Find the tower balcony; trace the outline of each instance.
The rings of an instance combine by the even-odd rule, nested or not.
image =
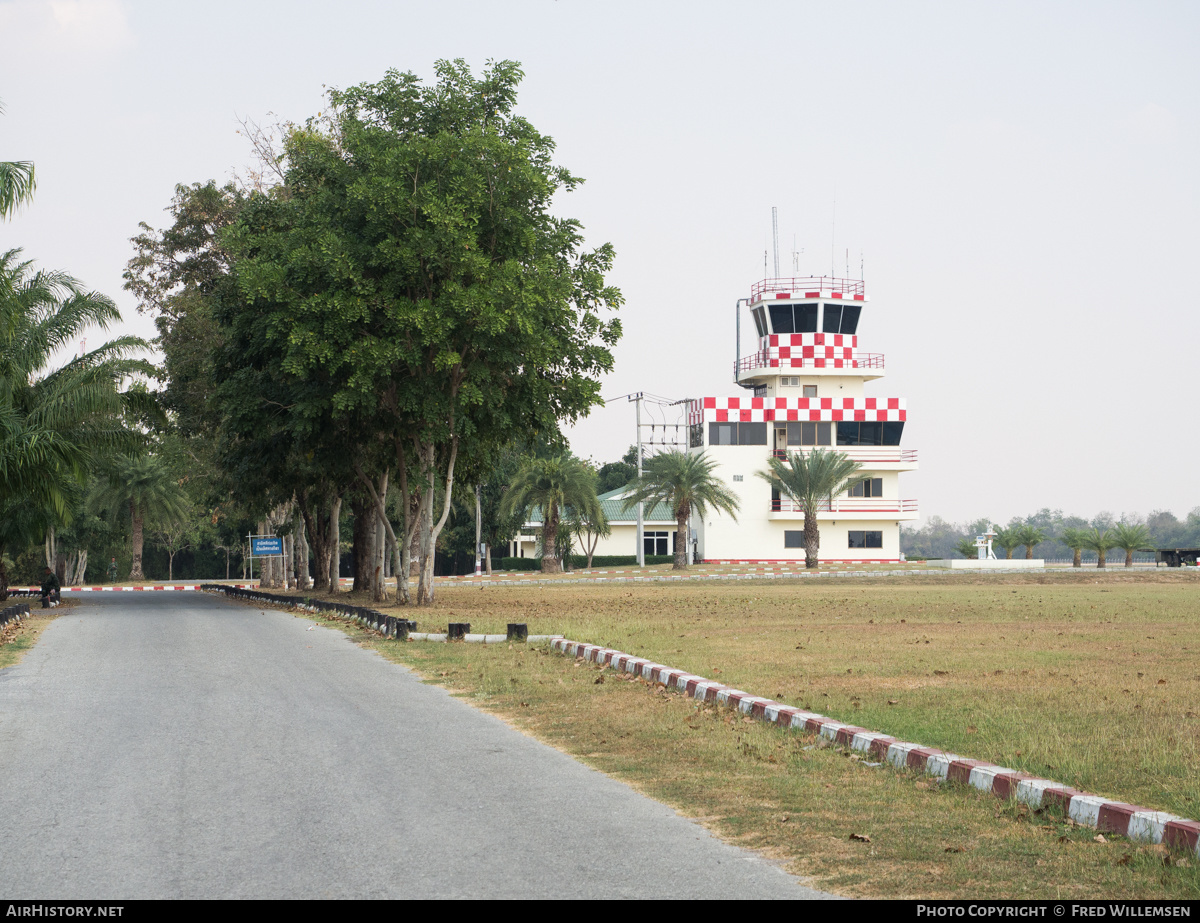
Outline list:
[[[791,446],[787,448],[778,448],[768,453],[772,457],[786,462],[789,453],[794,452],[806,456],[815,450],[834,451],[848,456],[850,460],[860,463],[866,470],[893,470],[897,471],[916,470],[918,466],[918,451],[914,449],[902,449],[898,446],[855,446],[839,445],[837,446]]]
[[[888,500],[876,498],[835,498],[821,502],[818,507],[819,518],[826,519],[841,517],[848,519],[866,520],[883,518],[894,519],[915,519],[918,515],[918,503],[917,499],[897,500]],[[769,501],[769,519],[803,519],[803,509],[793,501],[787,498]]]
[[[866,301],[864,280],[855,280],[830,276],[810,276],[808,277],[791,277],[764,279],[752,286],[750,300],[751,304],[768,299],[807,299],[818,298],[853,301]]]
[[[856,352],[852,358],[803,357],[797,356],[779,357],[777,348],[767,348],[742,358],[735,365],[735,379],[782,373],[801,369],[806,374],[847,374],[861,371],[864,378],[880,378],[884,373],[884,354]]]

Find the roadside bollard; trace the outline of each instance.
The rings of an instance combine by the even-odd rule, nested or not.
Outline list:
[[[527,623],[508,623],[507,628],[507,641],[518,641],[522,642],[527,641],[528,633]]]
[[[448,627],[447,639],[451,641],[464,639],[466,634],[470,631],[470,623],[450,623]]]

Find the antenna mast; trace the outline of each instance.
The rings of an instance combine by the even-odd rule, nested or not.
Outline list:
[[[774,278],[779,278],[780,271],[779,266],[779,249],[778,232],[777,211],[777,207],[772,207],[772,221],[773,235],[774,257]]]

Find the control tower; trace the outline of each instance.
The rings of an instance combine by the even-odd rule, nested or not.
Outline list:
[[[900,474],[917,468],[917,451],[900,447],[907,415],[904,398],[867,396],[866,384],[884,376],[884,355],[859,350],[859,331],[871,312],[863,281],[825,277],[765,279],[752,287],[749,299],[738,300],[738,353],[733,380],[745,390],[737,397],[705,397],[689,402],[689,452],[706,451],[717,464],[715,473],[740,499],[738,522],[711,509],[703,521],[693,520],[699,557],[707,561],[803,561],[803,513],[791,500],[774,492],[755,472],[767,469],[767,457],[824,448],[844,453],[863,466],[851,489],[826,501],[819,514],[820,562],[895,562],[900,560],[899,523],[917,518],[917,500],[901,498]],[[755,352],[741,356],[741,322],[745,304],[755,327]]]

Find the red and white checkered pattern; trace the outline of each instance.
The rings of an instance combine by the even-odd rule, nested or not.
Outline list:
[[[902,398],[858,398],[736,397],[728,398],[706,397],[689,402],[688,420],[691,426],[707,422],[821,421],[853,421],[906,422],[906,400]]]
[[[809,358],[819,354],[815,350],[819,348],[836,350],[839,357],[843,355],[841,349],[853,350],[858,348],[857,335],[817,333],[798,333],[784,334],[773,334],[760,338],[760,347],[773,347],[811,349],[815,352],[805,353]]]
[[[1076,823],[1200,855],[1200,822],[1082,792],[1051,780],[1036,778],[1024,773],[915,744],[744,692],[690,673],[607,648],[558,638],[550,643],[554,650],[663,684],[697,700],[719,702],[765,722],[820,735],[835,744],[864,754],[868,759],[902,769],[910,769],[1022,802],[1036,809],[1055,804]]]

